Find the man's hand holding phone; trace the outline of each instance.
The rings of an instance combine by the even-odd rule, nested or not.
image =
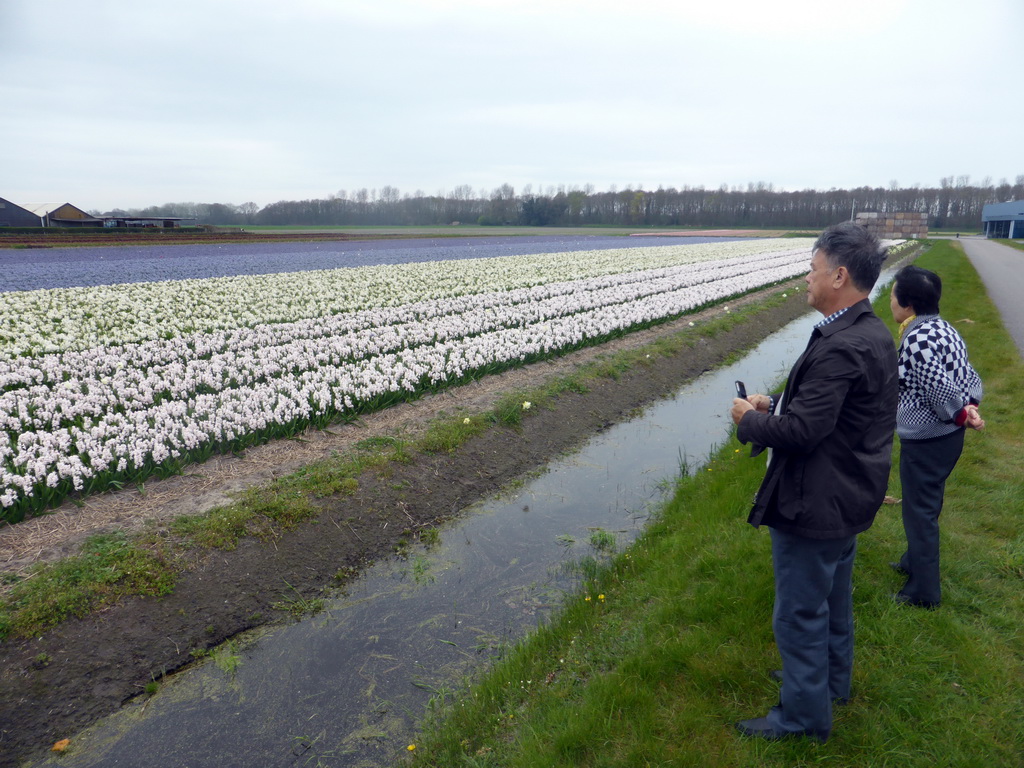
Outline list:
[[[739,424],[739,422],[748,410],[755,410],[761,413],[769,413],[771,403],[771,399],[766,395],[758,393],[754,394],[748,396],[744,382],[736,380],[735,384],[737,397],[733,400],[733,404],[730,413],[734,423]]]
[[[744,414],[748,411],[754,409],[754,406],[748,401],[744,382],[740,381],[736,381],[735,386],[737,397],[733,399],[730,415],[734,423],[738,425]]]

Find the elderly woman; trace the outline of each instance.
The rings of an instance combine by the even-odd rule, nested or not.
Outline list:
[[[895,277],[890,304],[894,320],[901,324],[898,355],[899,397],[897,429],[901,444],[900,475],[903,490],[902,509],[907,548],[899,562],[891,566],[908,577],[905,585],[895,596],[896,602],[928,608],[938,607],[941,599],[939,571],[939,517],[943,503],[945,483],[962,453],[965,428],[982,429],[984,424],[977,407],[982,397],[982,382],[969,362],[964,341],[956,330],[938,315],[942,282],[936,273],[911,265],[900,270]]]

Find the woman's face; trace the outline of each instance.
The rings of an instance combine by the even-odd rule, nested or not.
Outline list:
[[[914,314],[913,308],[900,305],[896,297],[895,288],[895,282],[890,297],[890,306],[894,322],[901,323]]]

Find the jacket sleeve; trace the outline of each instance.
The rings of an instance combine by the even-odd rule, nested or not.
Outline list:
[[[739,423],[737,435],[741,442],[749,442],[793,453],[806,453],[814,450],[822,440],[832,433],[840,416],[840,410],[850,388],[861,375],[859,359],[843,345],[824,344],[822,350],[804,362],[805,369],[797,379],[795,391],[786,394],[784,413],[772,415],[748,411]]]
[[[927,336],[917,339],[915,354],[904,356],[904,385],[913,391],[919,392],[927,406],[941,421],[951,423],[968,403],[980,403],[982,391],[980,379],[974,369],[965,362],[962,381],[958,381],[948,371],[942,356]]]

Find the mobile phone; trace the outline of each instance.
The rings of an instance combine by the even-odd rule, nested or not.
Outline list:
[[[745,386],[744,382],[736,380],[735,384],[737,396],[742,399],[746,399],[747,395]]]

